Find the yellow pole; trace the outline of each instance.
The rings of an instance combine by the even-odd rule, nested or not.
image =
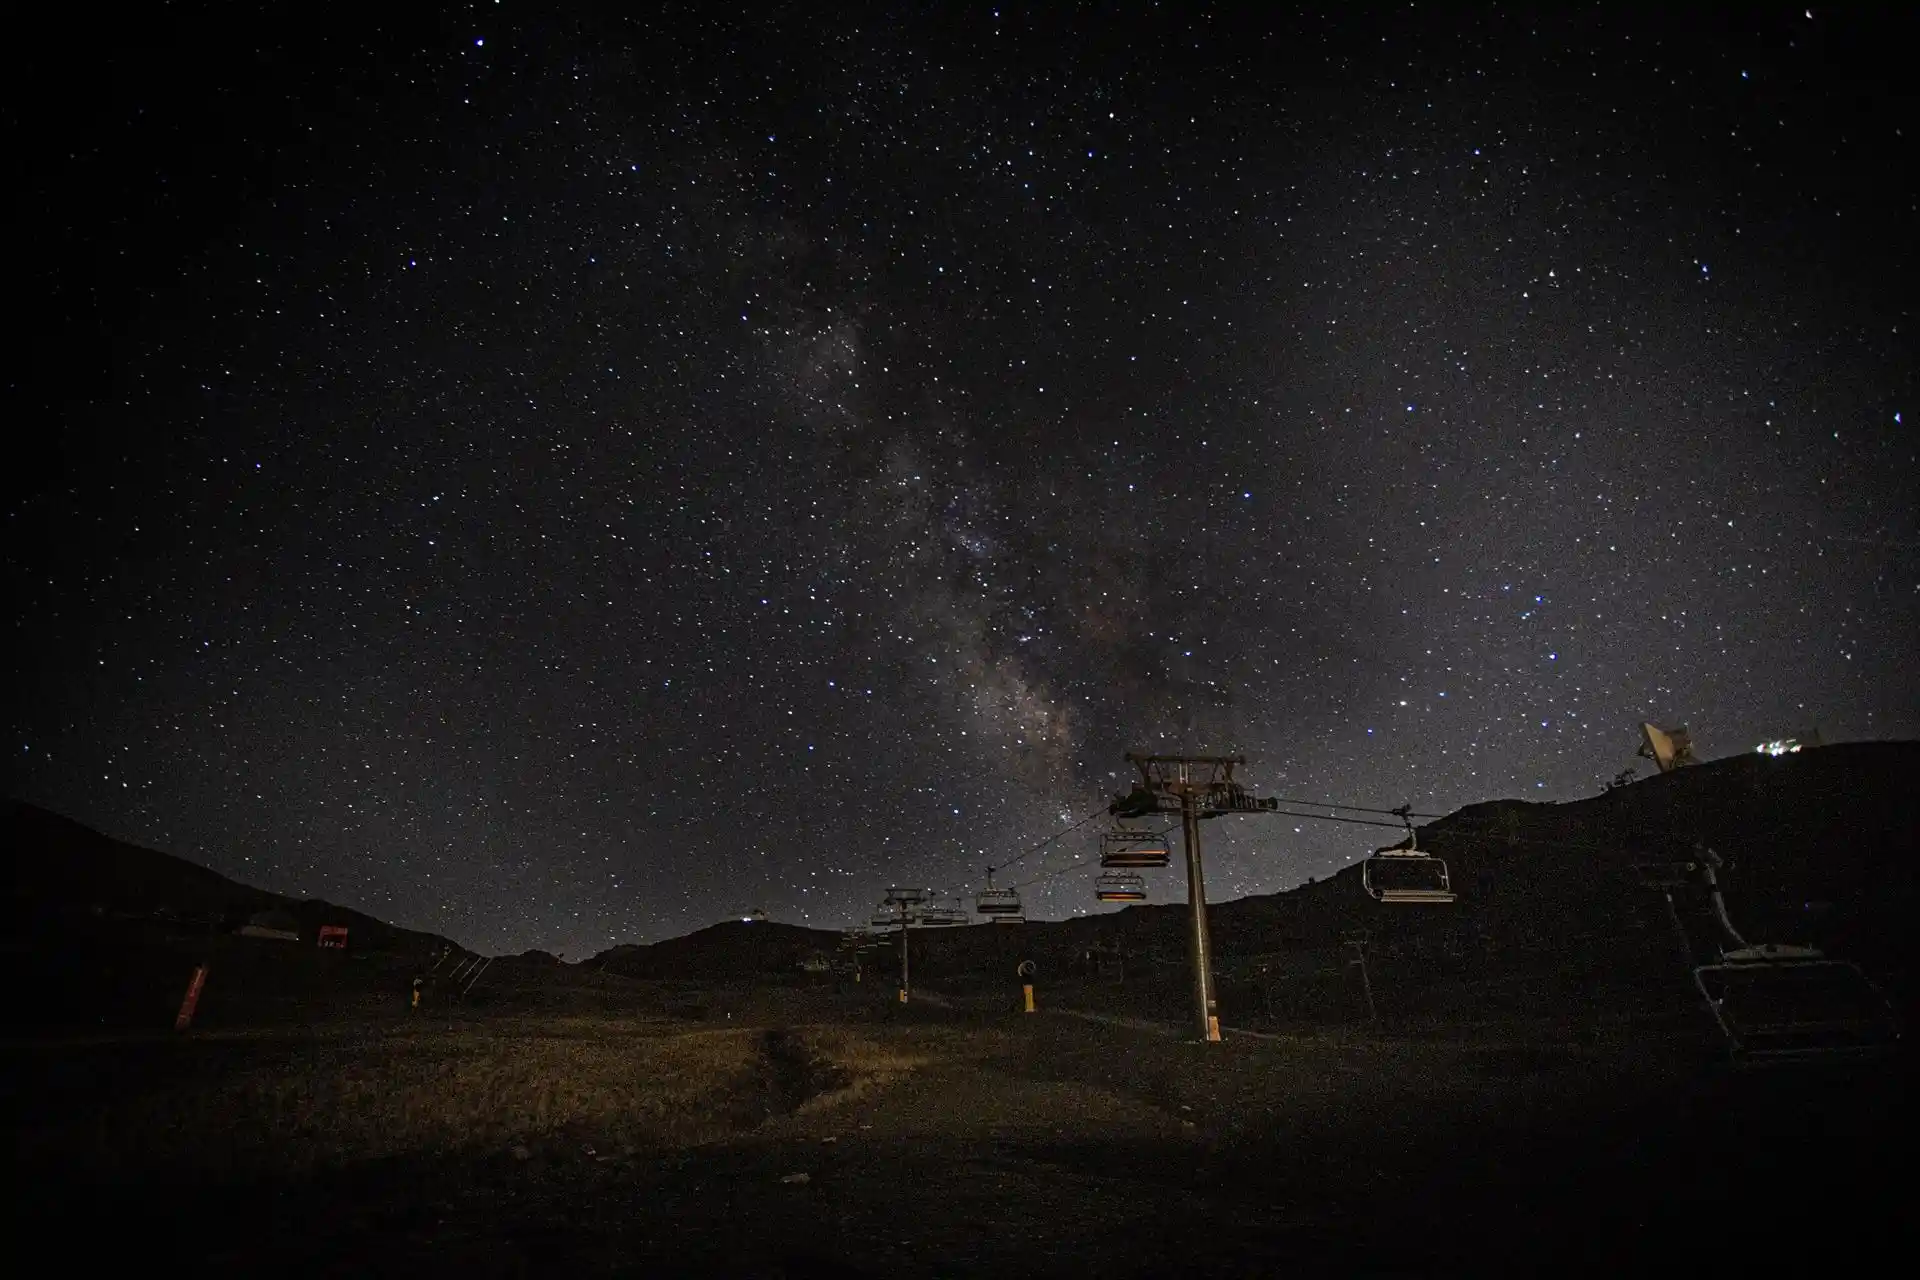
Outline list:
[[[1036,1012],[1034,988],[1031,983],[1023,984],[1024,1004],[1025,1013],[1031,1014]]]

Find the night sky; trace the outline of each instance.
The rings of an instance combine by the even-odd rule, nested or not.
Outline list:
[[[796,6],[740,16],[693,4],[648,20],[554,19],[512,2],[410,12],[372,28],[312,6],[68,22],[6,92],[15,171],[7,507],[7,792],[273,890],[332,899],[487,950],[587,951],[681,933],[759,905],[777,919],[835,927],[861,921],[893,881],[970,892],[982,867],[1089,814],[1127,783],[1126,749],[1244,751],[1256,793],[1443,812],[1481,799],[1588,797],[1633,760],[1639,720],[1690,725],[1703,759],[1816,725],[1829,740],[1920,736],[1914,104],[1899,6],[1767,7],[1709,21],[1430,6],[1238,19],[1190,7]],[[1365,828],[1252,816],[1207,824],[1212,897],[1281,891],[1392,838]],[[1084,866],[1026,890],[1036,916],[1094,909]],[[1092,851],[1096,822],[1005,877],[1016,881]],[[1154,901],[1184,898],[1178,870],[1152,877]]]

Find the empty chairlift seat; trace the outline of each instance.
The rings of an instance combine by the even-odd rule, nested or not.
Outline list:
[[[1106,872],[1096,878],[1095,893],[1097,901],[1127,903],[1146,902],[1147,894],[1144,879],[1140,875],[1115,872]]]
[[[1151,869],[1166,868],[1170,863],[1170,852],[1163,835],[1121,831],[1107,832],[1102,834],[1100,865],[1104,868],[1132,868]]]
[[[1873,1056],[1890,1050],[1899,1037],[1892,1007],[1855,964],[1827,958],[1813,948],[1765,944],[1726,951],[1719,962],[1694,969],[1695,982],[1727,1040],[1734,1060],[1749,1064],[1776,1060]]]
[[[987,888],[976,895],[976,913],[991,920],[1016,922],[1024,917],[1023,905],[1018,891],[1011,889],[997,889]]]
[[[1374,899],[1386,903],[1453,903],[1457,897],[1451,889],[1447,866],[1443,860],[1418,850],[1416,841],[1410,839],[1405,846],[1395,846],[1376,850],[1362,865],[1362,880],[1365,891]]]
[[[1714,850],[1700,843],[1691,861],[1637,866],[1640,882],[1662,891],[1689,953],[1697,946],[1683,920],[1682,903],[1704,908],[1721,938],[1716,961],[1691,966],[1694,983],[1727,1042],[1736,1066],[1877,1056],[1897,1049],[1901,1034],[1898,1016],[1884,995],[1853,962],[1829,958],[1814,947],[1750,942],[1734,925],[1716,873],[1729,864]]]

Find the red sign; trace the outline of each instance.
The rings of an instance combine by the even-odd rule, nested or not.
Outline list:
[[[348,927],[323,925],[318,930],[318,946],[324,948],[345,949],[347,945]]]

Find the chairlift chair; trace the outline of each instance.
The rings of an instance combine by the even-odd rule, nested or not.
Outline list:
[[[1139,875],[1116,872],[1104,872],[1096,878],[1095,893],[1097,901],[1129,903],[1147,901],[1147,895],[1144,878]]]
[[[1419,850],[1408,818],[1409,834],[1404,844],[1375,850],[1362,864],[1363,889],[1375,900],[1385,903],[1453,903],[1457,896],[1451,889],[1447,866],[1444,860]]]
[[[928,906],[921,908],[918,914],[918,923],[925,927],[943,927],[962,926],[969,922],[968,913],[961,907]]]
[[[1872,1056],[1887,1051],[1898,1037],[1890,1005],[1856,964],[1828,958],[1815,948],[1765,944],[1724,952],[1719,963],[1695,967],[1693,979],[1728,1044],[1734,1061],[1743,1065],[1787,1060],[1834,1059]]]
[[[1024,916],[1023,905],[1018,891],[1013,889],[994,889],[989,887],[976,894],[975,905],[976,912],[981,916],[996,920],[1017,918]]]
[[[1163,835],[1121,831],[1102,833],[1100,865],[1104,868],[1125,868],[1158,869],[1170,866],[1170,853]]]
[[[1732,1060],[1739,1066],[1794,1060],[1828,1060],[1875,1056],[1890,1050],[1899,1039],[1898,1022],[1890,1003],[1855,963],[1829,958],[1813,947],[1748,942],[1733,925],[1715,870],[1725,862],[1710,849],[1701,848],[1699,860],[1681,865],[1706,890],[1714,918],[1724,939],[1717,962],[1693,966],[1693,980],[1728,1044]],[[1662,886],[1671,904],[1675,887]]]

